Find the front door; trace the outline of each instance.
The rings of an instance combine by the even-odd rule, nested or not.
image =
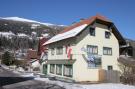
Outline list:
[[[46,74],[47,74],[47,64],[43,64],[43,73]]]

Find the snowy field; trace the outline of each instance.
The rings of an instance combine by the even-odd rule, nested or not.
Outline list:
[[[120,84],[110,83],[95,84],[86,84],[88,85],[84,84],[77,84],[69,83],[58,81],[54,81],[50,80],[47,78],[41,78],[38,76],[34,76],[33,73],[24,73],[24,74],[17,71],[12,71],[15,73],[20,75],[24,77],[36,77],[33,79],[40,81],[46,82],[46,83],[58,85],[67,89],[135,89],[135,86],[129,85]],[[10,69],[8,67],[4,66],[2,66],[6,69]]]
[[[35,78],[35,80],[44,81],[47,83],[55,84],[58,85],[67,89],[135,89],[135,86],[121,84],[109,83],[95,84],[86,84],[88,85],[81,84],[77,84],[67,83],[59,81],[54,81],[50,80],[47,78]]]

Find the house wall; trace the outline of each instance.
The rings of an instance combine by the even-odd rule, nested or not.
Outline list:
[[[117,59],[119,56],[119,45],[118,41],[114,35],[115,34],[111,33],[110,39],[106,39],[105,36],[105,31],[108,31],[108,27],[107,26],[96,23],[97,24],[94,24],[96,28],[96,35],[94,36],[90,36],[88,27],[83,31],[76,37],[61,41],[54,43],[48,46],[50,47],[48,48],[54,47],[56,48],[58,46],[63,45],[63,55],[53,55],[52,57],[51,52],[50,48],[49,50],[48,55],[48,60],[55,60],[68,59],[67,56],[67,54],[65,54],[65,49],[64,45],[69,44],[71,44],[72,50],[73,59],[76,59],[75,63],[73,65],[73,75],[72,79],[76,80],[77,81],[100,81],[100,79],[104,80],[103,79],[103,77],[101,78],[100,73],[99,72],[103,69],[107,70],[107,66],[113,66],[113,70],[119,70],[118,66]],[[87,49],[86,48],[87,45],[94,45],[98,46],[98,55],[101,55],[102,59],[102,64],[101,68],[88,68],[88,64],[83,56],[84,55],[87,59],[87,55],[86,52],[85,52],[81,49],[83,48]],[[112,49],[112,55],[103,55],[103,47],[111,47]],[[48,64],[48,74],[53,75],[55,75],[56,74],[49,74],[50,68]],[[102,72],[102,76],[103,76],[103,74]],[[56,76],[60,76],[58,75],[56,75]],[[56,54],[56,52],[54,53]]]
[[[49,47],[48,54],[48,60],[64,60],[62,59],[67,60],[68,58],[66,52],[66,45],[70,44],[70,46],[73,50],[72,51],[73,54],[75,50],[74,48],[75,46],[74,47],[75,43],[75,38],[72,38],[62,41],[51,44],[47,47]],[[57,47],[60,47],[58,46],[63,46],[63,54],[61,55],[57,55],[56,52]],[[54,48],[55,50],[55,52],[53,56],[51,53],[51,48]]]
[[[119,56],[119,46],[118,41],[114,35],[115,34],[111,33],[110,39],[106,39],[105,36],[105,31],[108,31],[108,27],[104,25],[98,24],[97,23],[95,24],[96,28],[96,35],[94,36],[90,36],[89,31],[89,29],[88,28],[81,33],[83,34],[80,34],[77,38],[77,43],[75,47],[76,50],[75,51],[73,55],[75,55],[75,57],[77,60],[74,65],[74,75],[76,80],[81,81],[90,80],[95,81],[99,81],[99,76],[98,76],[100,68],[96,69],[92,68],[88,68],[88,66],[86,62],[85,62],[83,57],[82,56],[83,53],[87,58],[87,56],[86,52],[85,52],[80,49],[85,48],[86,50],[86,46],[89,45],[94,45],[98,46],[98,55],[101,55],[102,59],[100,60],[102,60],[102,64],[101,69],[103,69],[107,70],[107,66],[113,66],[113,70],[119,70],[118,65],[117,59]],[[112,49],[112,55],[103,55],[103,47],[111,47]],[[82,69],[81,71],[79,70]]]

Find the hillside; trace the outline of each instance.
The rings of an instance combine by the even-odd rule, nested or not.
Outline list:
[[[5,18],[0,18],[0,48],[3,49],[26,49],[30,48],[37,49],[37,48],[39,37],[44,36],[46,36],[50,38],[58,33],[62,30],[63,30],[65,26],[63,25],[57,25],[49,23],[44,23],[32,20],[16,17],[9,17]]]

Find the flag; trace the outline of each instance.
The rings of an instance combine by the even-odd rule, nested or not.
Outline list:
[[[72,48],[71,47],[67,47],[67,56],[70,60],[71,58],[71,54]]]

